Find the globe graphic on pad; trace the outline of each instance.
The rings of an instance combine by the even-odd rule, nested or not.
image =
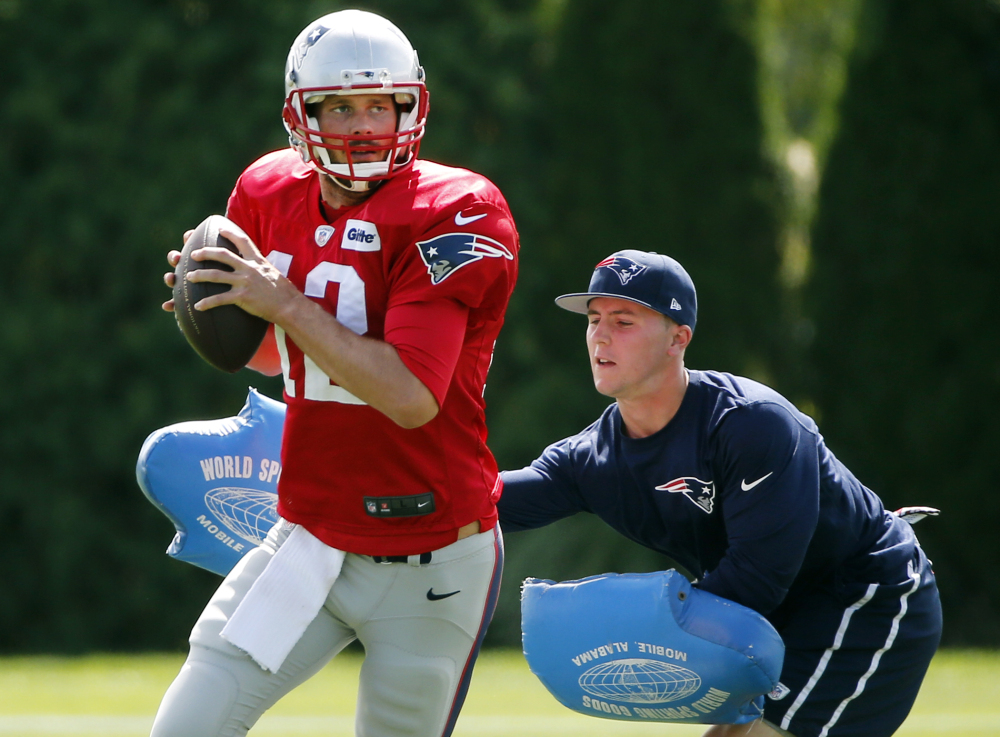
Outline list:
[[[623,659],[603,663],[588,670],[579,677],[579,685],[584,691],[593,696],[620,702],[649,704],[664,703],[679,700],[695,692],[701,686],[701,678],[697,673],[677,665],[646,659]]]
[[[205,504],[219,520],[234,534],[256,545],[262,544],[270,528],[279,520],[276,509],[277,501],[277,494],[263,491],[234,487],[221,487],[209,491],[205,496]]]

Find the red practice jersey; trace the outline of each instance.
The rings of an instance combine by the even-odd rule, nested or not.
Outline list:
[[[456,541],[457,529],[478,519],[484,531],[495,525],[500,483],[496,462],[486,445],[484,388],[494,346],[517,275],[518,236],[506,202],[495,185],[476,173],[418,160],[412,169],[385,182],[362,204],[336,211],[333,222],[322,214],[319,177],[290,149],[265,156],[243,172],[229,201],[228,216],[245,230],[268,260],[301,290],[354,332],[393,343],[405,365],[433,392],[441,411],[420,428],[404,429],[333,382],[276,326],[275,334],[282,365],[287,413],[284,429],[278,511],[282,517],[304,526],[328,545],[351,552],[373,555],[409,555],[433,550]],[[388,515],[387,497],[411,497],[435,510],[429,514]]]

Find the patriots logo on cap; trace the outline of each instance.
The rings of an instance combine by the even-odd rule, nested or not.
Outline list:
[[[416,244],[431,277],[432,284],[437,285],[461,267],[486,257],[513,260],[513,256],[506,246],[498,241],[481,235],[466,233],[448,233]]]
[[[714,481],[703,481],[693,477],[682,477],[654,488],[658,490],[682,494],[701,509],[709,514],[713,511],[715,495]]]
[[[647,267],[639,264],[632,260],[621,256],[611,256],[598,263],[595,268],[608,268],[615,272],[624,287],[627,283],[634,277],[646,270]]]

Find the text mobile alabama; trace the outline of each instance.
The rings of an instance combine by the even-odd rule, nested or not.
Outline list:
[[[658,656],[682,662],[688,661],[688,652],[656,644],[641,642],[626,642],[613,642],[601,645],[583,652],[571,658],[574,665],[581,666],[592,661],[615,654],[629,653],[632,645],[631,652]]]
[[[232,537],[226,534],[223,530],[204,514],[200,514],[195,520],[221,543],[234,550],[235,552],[242,553],[247,546],[243,543],[239,543]]]

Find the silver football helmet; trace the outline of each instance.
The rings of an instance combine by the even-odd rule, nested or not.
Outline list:
[[[306,163],[329,175],[341,186],[351,191],[365,191],[378,182],[408,169],[415,160],[425,128],[428,105],[428,95],[417,53],[400,30],[387,20],[375,14],[357,10],[344,10],[321,17],[305,28],[293,43],[286,62],[284,120],[291,144]],[[327,95],[392,94],[397,107],[396,133],[389,135],[331,135],[322,132],[310,108]],[[373,162],[356,162],[351,152],[384,152],[385,160]],[[342,152],[345,163],[338,163],[331,154],[335,151]]]

